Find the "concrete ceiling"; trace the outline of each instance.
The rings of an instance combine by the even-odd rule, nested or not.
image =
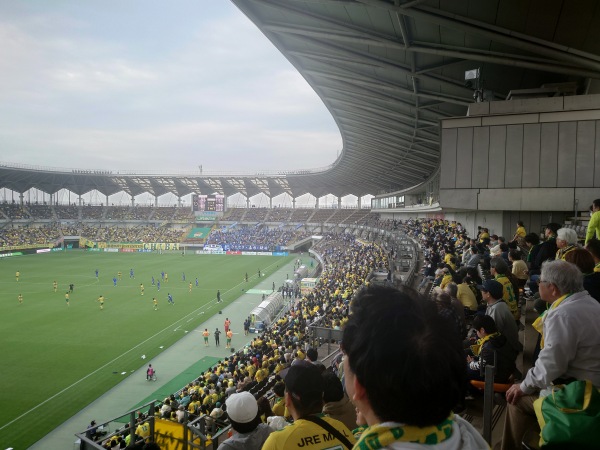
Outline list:
[[[23,192],[32,187],[52,194],[65,187],[80,195],[93,189],[109,195],[117,192],[185,195],[192,192],[255,195],[259,193],[275,196],[285,192],[295,197],[308,193],[318,197],[329,194],[338,196],[376,194],[412,187],[429,178],[439,167],[439,119],[465,115],[475,90],[465,86],[465,70],[480,69],[482,86],[488,99],[505,99],[510,90],[538,88],[544,84],[576,82],[578,94],[597,92],[600,78],[600,0],[447,0],[231,0],[292,63],[320,97],[335,119],[343,138],[343,149],[338,159],[328,169],[279,173],[275,175],[153,176],[38,171],[30,168],[0,167],[0,186]]]

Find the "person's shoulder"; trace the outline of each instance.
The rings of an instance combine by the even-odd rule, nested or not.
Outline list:
[[[323,419],[331,425],[333,426],[345,436],[350,442],[354,443],[355,441],[352,431],[341,421],[337,419],[328,416],[324,416]]]
[[[586,291],[581,291],[566,298],[560,307],[552,309],[546,314],[553,312],[553,315],[567,314],[572,315],[580,315],[585,316],[589,315],[591,310],[600,312],[600,303]]]
[[[279,430],[275,430],[270,433],[267,439],[263,445],[262,450],[270,450],[285,449],[285,443],[289,436],[295,432],[298,428],[297,422],[293,422],[295,423],[290,424]]]

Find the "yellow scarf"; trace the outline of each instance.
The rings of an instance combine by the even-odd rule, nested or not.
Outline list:
[[[544,348],[544,341],[543,326],[546,313],[549,310],[545,310],[532,324],[533,328],[541,334],[540,348]],[[549,309],[550,310],[557,308],[570,294],[566,294],[554,301]]]
[[[600,263],[596,264],[594,268],[594,272],[600,272]]]
[[[368,427],[362,434],[359,440],[352,449],[359,450],[375,450],[383,448],[396,441],[411,442],[429,445],[434,445],[449,439],[452,435],[453,417],[452,415],[436,426],[419,427],[406,425],[400,425],[391,427],[378,424]]]
[[[499,332],[495,332],[491,334],[489,334],[478,340],[476,344],[470,346],[474,356],[479,356],[479,355],[484,344],[485,343],[492,338],[500,335],[500,333]]]

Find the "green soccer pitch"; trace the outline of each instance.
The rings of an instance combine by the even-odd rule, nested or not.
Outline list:
[[[258,283],[257,268],[267,275],[294,257],[205,255],[173,253],[101,253],[72,250],[65,252],[57,252],[0,259],[0,346],[2,353],[0,404],[0,447],[26,448],[32,444],[122,380],[121,372],[130,373],[144,365],[141,354],[150,359],[184,336],[172,332],[174,326],[185,323],[188,328],[195,328],[242,294],[240,287],[249,288]],[[75,286],[67,305],[65,294],[72,282]],[[220,288],[223,304],[216,306],[216,293]],[[161,283],[160,292],[151,283],[151,276]],[[176,307],[168,305],[167,293],[172,294]],[[119,271],[123,274],[115,287],[113,281]],[[160,278],[163,270],[168,276],[168,283]],[[105,299],[102,311],[98,299],[102,295]],[[158,310],[154,310],[153,297],[158,299]],[[249,283],[243,282],[246,272],[250,276]],[[55,280],[58,285],[57,292],[52,288]],[[134,270],[135,279],[130,277],[130,269]],[[145,286],[141,296],[140,282]],[[16,281],[17,270],[21,277]],[[199,286],[194,285],[198,276]]]

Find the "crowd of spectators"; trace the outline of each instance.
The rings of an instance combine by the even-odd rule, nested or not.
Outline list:
[[[519,236],[508,242],[482,228],[475,238],[470,239],[460,223],[436,219],[377,221],[377,226],[384,229],[401,231],[420,241],[425,256],[424,279],[434,285],[430,297],[449,337],[449,342],[464,342],[465,379],[481,379],[481,368],[492,361],[504,367],[497,367],[497,375],[504,383],[523,379],[515,368],[516,353],[520,350],[516,325],[519,319],[520,296],[525,295],[525,279],[542,244],[531,235]],[[187,411],[188,419],[205,415],[212,434],[227,423],[226,399],[237,392],[250,392],[262,404],[261,415],[263,421],[268,422],[271,415],[282,416],[289,420],[293,415],[282,406],[283,386],[279,376],[282,370],[308,359],[315,351],[309,338],[310,325],[316,325],[342,329],[348,320],[354,293],[365,284],[370,271],[388,269],[387,252],[379,246],[358,242],[353,235],[342,233],[327,233],[313,249],[320,254],[325,264],[319,281],[311,293],[303,296],[282,318],[242,350],[220,362],[188,385],[165,400],[155,415],[180,422],[185,419],[181,411]],[[564,283],[558,274],[572,274],[571,278],[595,280],[600,269],[600,255],[598,241],[591,238],[587,250],[579,247],[569,234],[555,229],[555,224],[548,224],[545,244],[557,239],[555,258],[562,264],[571,264],[572,269],[560,268],[551,273],[549,264],[544,265],[541,270],[545,282],[556,283],[556,298],[576,285],[576,298],[592,299],[577,283]],[[520,399],[543,385],[547,380],[540,381],[541,367],[551,358],[552,348],[542,348],[539,360],[520,384],[509,391],[510,416],[504,438],[508,447],[517,444],[527,413]],[[275,237],[264,227],[242,227],[217,233],[220,238],[229,232],[239,242],[257,232],[267,241]],[[587,340],[600,340],[595,328],[587,327],[585,331]],[[567,360],[553,372],[573,373]],[[539,301],[550,302],[548,287],[543,287]],[[467,332],[473,318],[476,334]],[[586,299],[586,308],[597,310],[595,306]],[[585,373],[595,380],[593,367]],[[462,389],[468,399],[473,391]],[[471,437],[481,445],[481,438]],[[357,425],[358,418],[348,425]],[[555,339],[551,333],[544,338]],[[465,403],[461,400],[456,408]]]
[[[250,246],[261,246],[268,251],[273,251],[279,246],[284,246],[294,241],[300,240],[310,236],[310,234],[304,231],[279,228],[270,228],[264,225],[259,224],[253,226],[239,225],[221,228],[212,231],[206,241],[206,245],[220,245],[231,250],[242,250],[246,249]]]
[[[79,220],[79,208],[74,204],[72,205],[55,205],[54,210],[57,218],[64,220]]]
[[[13,202],[14,203],[9,203],[5,202],[0,205],[0,211],[2,215],[9,219],[17,219],[15,220],[29,219],[30,216],[25,207]]]
[[[378,246],[356,242],[353,235],[331,233],[324,237],[316,251],[325,253],[328,263],[313,291],[293,303],[288,311],[268,329],[255,337],[241,350],[222,360],[178,391],[165,398],[149,415],[179,422],[204,416],[207,427],[204,431],[211,437],[228,423],[227,399],[235,393],[250,392],[258,401],[260,417],[263,422],[271,422],[274,415],[290,420],[292,415],[282,403],[284,389],[280,375],[281,371],[291,366],[309,361],[319,365],[321,371],[326,368],[316,360],[318,355],[309,338],[309,325],[314,324],[339,328],[348,320],[349,303],[353,293],[363,285],[370,271],[388,265],[386,252]],[[329,378],[325,385],[329,386],[325,396],[328,401],[324,407],[331,413],[336,410],[345,417],[354,416],[353,407],[343,392],[338,376],[334,382],[326,373],[323,378]],[[145,411],[140,413],[138,421],[143,424],[148,418]],[[355,418],[348,425],[356,426]],[[281,422],[273,427],[280,427],[286,423]]]
[[[378,213],[371,213],[370,209],[342,209],[320,208],[299,208],[295,209],[291,208],[230,208],[223,218],[224,221],[241,222],[272,223],[270,222],[285,223],[337,223],[376,226],[379,215]]]
[[[49,225],[41,226],[33,226],[14,228],[6,228],[0,229],[0,247],[13,246],[41,245],[43,244],[52,243],[61,238],[60,231],[54,223]]]
[[[27,245],[52,245],[64,236],[76,236],[83,237],[96,242],[143,243],[165,242],[172,243],[177,243],[181,241],[185,232],[183,228],[147,226],[121,227],[111,226],[93,226],[83,223],[68,225],[63,225],[56,223],[51,223],[38,226],[31,226],[12,228],[5,228],[0,230],[0,247]]]
[[[5,202],[0,205],[0,213],[5,218],[11,220],[100,220],[121,221],[176,220],[193,220],[194,216],[190,208],[178,207],[128,206],[119,206],[87,205],[79,206],[75,204],[67,205],[52,205],[44,203],[32,203],[26,202],[22,204]]]
[[[600,301],[600,242],[594,238],[588,239],[585,248],[578,245],[576,233],[557,224],[547,224],[543,238],[534,233],[527,233],[521,221],[511,241],[492,234],[481,226],[476,237],[470,238],[460,223],[441,219],[395,220],[368,214],[363,217],[363,224],[407,234],[420,242],[424,255],[423,278],[420,287],[431,293],[430,298],[454,339],[465,342],[465,371],[476,380],[489,359],[490,349],[504,356],[498,371],[504,383],[525,379],[509,391],[510,416],[504,438],[507,445],[517,445],[523,430],[519,424],[530,411],[522,406],[522,398],[547,387],[543,364],[553,358],[553,349],[538,343],[539,363],[534,358],[532,370],[526,375],[515,370],[516,353],[521,349],[516,330],[524,297],[533,296],[542,318],[549,305],[563,295],[586,298],[586,308],[593,312],[599,310],[589,299]],[[226,400],[235,393],[250,392],[257,400],[264,423],[272,414],[290,419],[290,413],[281,407],[282,385],[279,372],[301,361],[314,358],[314,341],[309,340],[309,328],[312,324],[341,330],[349,318],[350,302],[355,292],[364,285],[370,272],[376,269],[388,269],[388,254],[380,246],[358,242],[353,234],[330,232],[313,249],[321,255],[325,264],[320,278],[313,291],[294,303],[285,315],[241,350],[221,361],[179,391],[164,399],[155,411],[141,412],[138,419],[141,428],[149,415],[179,422],[204,416],[211,435],[227,424]],[[95,227],[81,222],[74,225],[10,228],[0,230],[0,246],[42,243],[60,238],[60,234],[85,237],[97,241],[124,242],[180,242],[183,229],[149,226],[127,227]],[[208,237],[206,244],[225,245],[232,249],[253,245],[263,245],[271,249],[305,237],[306,233],[258,225],[253,226],[237,225],[215,230]],[[136,220],[140,217],[161,216],[152,208],[113,208],[83,207],[113,220]],[[28,216],[27,209],[13,204],[3,204],[0,210],[6,217]],[[575,373],[569,362],[560,360],[561,367],[552,369],[558,377]],[[586,328],[586,339],[590,342],[600,341],[600,333],[595,326]],[[39,217],[47,217],[51,208],[38,205],[33,209]],[[546,261],[555,260],[570,265],[554,269]],[[593,366],[585,374],[594,380],[598,378]],[[578,342],[568,342],[574,355],[578,350]],[[563,333],[576,333],[565,321]],[[251,220],[252,212],[248,209],[243,220]],[[165,215],[173,217],[179,209],[174,208]],[[549,334],[542,337],[548,342],[556,337]],[[569,281],[559,278],[565,274],[569,275]],[[473,318],[476,329],[469,330]],[[471,391],[464,389],[468,399]],[[572,282],[577,277],[582,282]]]

